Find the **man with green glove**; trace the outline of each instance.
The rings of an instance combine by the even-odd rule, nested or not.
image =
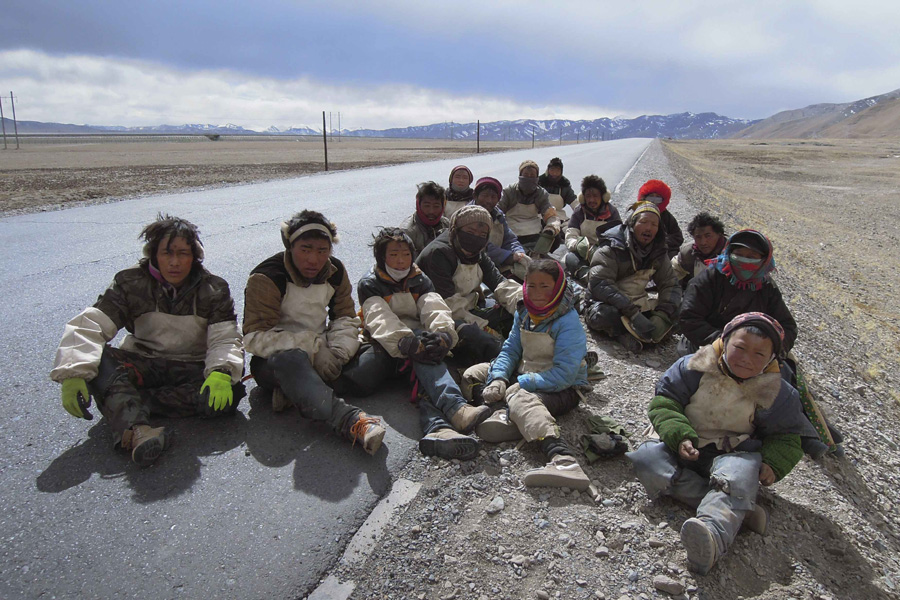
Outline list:
[[[137,265],[117,273],[111,285],[94,304],[67,323],[50,376],[62,385],[62,403],[66,411],[77,418],[93,418],[87,409],[93,396],[101,413],[109,420],[115,446],[131,452],[134,462],[143,467],[152,464],[166,447],[166,429],[150,427],[149,418],[233,415],[245,391],[240,381],[244,364],[243,346],[228,284],[202,267],[203,251],[196,226],[183,219],[162,215],[142,230],[143,257]],[[122,327],[129,331],[118,348],[108,344]]]

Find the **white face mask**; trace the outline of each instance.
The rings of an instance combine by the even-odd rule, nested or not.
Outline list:
[[[469,189],[469,186],[462,186],[454,184],[451,184],[451,188],[453,191],[460,192],[464,192]]]
[[[385,270],[391,277],[394,281],[399,282],[406,278],[410,271],[409,267],[404,270],[397,270],[385,265]]]

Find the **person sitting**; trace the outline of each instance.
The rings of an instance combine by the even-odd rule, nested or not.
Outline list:
[[[509,227],[505,215],[497,206],[502,192],[502,187],[499,181],[490,177],[485,177],[478,180],[475,187],[475,195],[472,203],[482,207],[491,215],[492,223],[487,245],[485,250],[487,254],[502,273],[506,274],[510,273],[523,280],[525,269],[530,259],[516,236]]]
[[[116,274],[111,285],[92,307],[86,309],[68,323],[56,353],[50,379],[62,383],[62,403],[66,411],[77,418],[93,419],[88,409],[92,397],[111,428],[114,447],[131,452],[132,460],[143,468],[156,461],[169,442],[164,427],[151,427],[152,417],[222,416],[234,414],[245,391],[241,381],[244,365],[244,354],[233,301],[227,282],[203,268],[204,253],[197,227],[185,219],[160,214],[156,220],[139,233],[144,242],[143,257],[137,265]],[[124,326],[128,333],[117,348],[108,344]]]
[[[590,266],[591,251],[598,243],[598,230],[603,231],[622,222],[617,208],[609,203],[610,195],[603,179],[595,175],[588,175],[581,182],[581,193],[578,197],[578,204],[569,220],[565,233],[565,243],[568,251],[565,258],[566,270],[580,283],[585,280]]]
[[[591,483],[561,434],[555,418],[573,410],[579,403],[581,390],[590,388],[587,377],[587,352],[585,331],[574,308],[574,288],[567,280],[563,267],[553,259],[538,259],[529,264],[524,285],[523,306],[517,311],[513,327],[498,356],[493,362],[476,365],[466,370],[463,376],[464,385],[475,403],[483,402],[492,407],[503,406],[476,428],[477,435],[487,442],[502,442],[524,438],[527,442],[540,441],[542,451],[549,462],[544,467],[527,472],[522,480],[526,486],[547,487],[565,487],[586,490]]]
[[[727,239],[724,233],[724,225],[719,219],[706,212],[700,212],[692,219],[688,226],[688,231],[694,240],[683,243],[678,254],[672,258],[672,266],[683,288],[686,288],[690,280],[706,268],[724,249]]]
[[[553,206],[559,215],[564,214],[563,210],[565,206],[572,206],[576,199],[576,195],[569,180],[563,176],[563,163],[560,158],[556,157],[550,160],[545,173],[540,175],[538,181],[538,185],[548,192],[551,205]]]
[[[517,183],[507,186],[503,191],[498,207],[506,216],[510,227],[526,250],[540,254],[546,254],[554,249],[554,243],[561,228],[560,220],[556,211],[550,203],[548,192],[538,185],[538,166],[534,161],[526,160],[519,165],[519,178]],[[538,246],[538,241],[543,236],[544,241]]]
[[[499,353],[503,337],[512,323],[517,303],[522,297],[521,286],[505,278],[486,254],[485,249],[493,220],[485,209],[476,205],[467,205],[454,213],[449,230],[445,231],[424,249],[417,259],[417,264],[433,283],[436,292],[444,299],[451,310],[461,343],[453,355],[458,358],[465,357],[474,362],[490,361]],[[489,305],[482,297],[482,283],[493,293],[493,304]]]
[[[416,211],[405,220],[401,227],[413,242],[416,255],[420,253],[428,243],[432,241],[443,231],[449,227],[449,219],[444,215],[445,197],[444,188],[432,181],[418,184],[416,199]]]
[[[617,340],[629,351],[636,352],[643,348],[642,342],[656,344],[663,340],[676,321],[682,298],[682,289],[678,284],[666,252],[665,230],[660,227],[660,214],[656,206],[648,201],[637,205],[625,224],[618,225],[599,235],[598,248],[592,256],[588,288],[578,305],[589,328],[605,333]],[[659,290],[654,298],[648,293],[647,284],[652,281]]]
[[[449,185],[445,193],[445,201],[444,216],[449,219],[459,208],[471,202],[474,196],[473,190],[471,186],[474,180],[474,176],[469,168],[463,165],[458,165],[451,170],[449,178]]]
[[[683,234],[676,219],[667,209],[671,196],[671,188],[661,180],[651,179],[644,183],[639,190],[637,203],[630,208],[631,211],[639,202],[651,202],[658,207],[661,217],[661,227],[666,233],[667,254],[670,259],[679,253],[681,246],[684,242]]]
[[[375,454],[380,447],[385,433],[380,421],[341,399],[327,383],[339,379],[344,366],[358,352],[360,320],[356,313],[349,279],[343,264],[331,254],[338,239],[336,226],[319,212],[303,209],[281,225],[281,239],[285,249],[265,260],[252,270],[246,286],[243,330],[245,347],[253,356],[250,362],[251,373],[259,386],[272,394],[273,411],[281,412],[290,404],[298,407],[303,417],[326,422],[337,434],[354,443],[359,442],[367,453]]]
[[[778,321],[761,313],[744,313],[729,322],[714,342],[675,362],[660,379],[647,413],[660,441],[647,441],[635,451],[627,454],[651,500],[667,495],[696,510],[696,516],[686,520],[681,529],[681,539],[691,570],[706,575],[721,556],[729,550],[741,526],[764,535],[769,517],[756,501],[759,485],[769,486],[785,477],[802,457],[800,435],[805,422],[797,390],[781,378],[779,364],[784,352],[784,331]]]

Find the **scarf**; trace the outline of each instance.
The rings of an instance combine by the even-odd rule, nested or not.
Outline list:
[[[598,212],[594,213],[585,202],[582,206],[585,216],[588,220],[601,221],[607,221],[611,216],[610,204],[608,202],[604,202],[599,206]]]
[[[474,190],[470,187],[460,193],[451,188],[446,189],[446,198],[448,201],[469,203],[474,197]]]
[[[545,306],[539,307],[532,302],[529,298],[527,288],[527,277],[526,284],[523,284],[523,302],[533,323],[536,325],[547,318],[557,309],[561,302],[565,291],[567,287],[565,273],[561,266],[557,263],[559,269],[555,285],[551,294],[551,299]]]
[[[743,290],[757,291],[772,280],[770,276],[776,269],[774,258],[770,256],[767,262],[765,258],[761,265],[741,264],[735,264],[731,261],[727,246],[716,258],[708,260],[707,264],[713,264],[715,269],[727,277],[730,283],[737,288]]]
[[[434,219],[429,219],[422,211],[420,207],[420,203],[417,198],[416,207],[416,213],[417,217],[421,223],[429,227],[434,227],[440,224],[441,220],[443,216],[443,211]]]

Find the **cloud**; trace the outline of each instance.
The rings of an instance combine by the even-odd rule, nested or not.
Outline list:
[[[596,118],[621,114],[623,110],[575,104],[530,105],[499,96],[454,94],[408,85],[332,85],[307,77],[288,80],[255,77],[229,70],[183,71],[145,61],[103,58],[92,56],[56,56],[29,50],[0,52],[0,78],[16,92],[18,117],[23,120],[126,126],[193,123],[234,124],[258,130],[274,125],[279,127],[300,126],[320,127],[322,110],[342,113],[341,125],[345,128],[383,128],[451,121],[460,122],[489,121],[516,118]]]

